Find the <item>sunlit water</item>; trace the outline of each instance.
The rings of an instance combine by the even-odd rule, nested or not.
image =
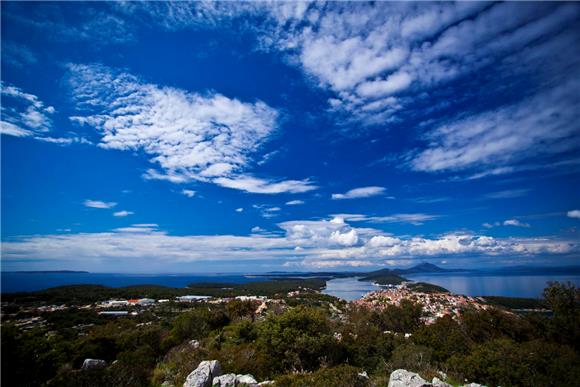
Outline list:
[[[358,281],[359,277],[351,277],[349,278],[340,278],[327,281],[326,285],[326,289],[324,289],[322,293],[330,295],[349,301],[355,300],[360,298],[371,291],[380,290],[380,287],[368,281]]]
[[[570,282],[580,287],[580,275],[493,275],[481,273],[441,273],[439,274],[427,274],[405,275],[408,279],[419,282],[425,282],[441,286],[457,294],[463,294],[473,296],[500,296],[513,297],[540,298],[543,290],[549,281]],[[355,278],[340,278],[327,281],[326,288],[323,293],[349,301],[359,299],[369,292],[382,289],[368,281],[358,281],[358,277]]]
[[[479,273],[440,273],[438,274],[425,274],[407,275],[406,278],[420,282],[425,282],[435,284],[443,287],[454,293],[475,296],[499,296],[537,298],[541,296],[544,289],[549,281],[555,281],[564,282],[569,281],[580,287],[580,275],[564,275],[560,274],[548,275],[495,275]]]

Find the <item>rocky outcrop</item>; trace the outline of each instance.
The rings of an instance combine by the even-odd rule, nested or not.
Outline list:
[[[258,382],[256,380],[252,375],[248,374],[244,375],[237,375],[236,378],[237,385],[252,386],[256,386]]]
[[[453,387],[453,386],[443,381],[436,377],[434,377],[431,383],[435,387]]]
[[[228,387],[247,386],[251,386],[253,387],[261,385],[266,385],[268,384],[259,384],[253,376],[249,374],[243,375],[240,374],[238,375],[232,373],[226,374],[213,378],[213,387]]]
[[[428,387],[433,385],[422,378],[417,374],[403,369],[399,369],[392,372],[389,380],[388,387]]]
[[[219,361],[215,360],[209,361],[202,361],[195,370],[190,373],[187,377],[183,387],[211,387],[214,377],[221,375],[221,367]]]
[[[252,387],[265,386],[275,383],[267,380],[259,384],[252,375],[248,374],[243,375],[238,373],[238,375],[231,373],[222,375],[219,361],[215,360],[207,360],[199,363],[198,367],[188,375],[183,387],[238,387],[245,386]]]
[[[213,387],[235,387],[236,385],[236,374],[230,373],[231,374],[226,374],[219,376],[213,378]]]
[[[443,381],[436,377],[434,377],[431,383],[424,380],[421,376],[416,373],[411,372],[403,369],[399,369],[392,372],[389,380],[388,387],[451,387],[453,386]],[[470,383],[461,387],[486,387],[486,386],[474,383]]]
[[[82,370],[86,370],[101,369],[106,367],[108,363],[104,360],[98,359],[92,359],[88,358],[84,360],[84,361],[81,368]]]

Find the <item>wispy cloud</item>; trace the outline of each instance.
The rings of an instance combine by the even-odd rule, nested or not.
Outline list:
[[[254,204],[252,207],[260,212],[260,215],[265,218],[272,218],[278,216],[278,214],[281,210],[281,208],[276,206],[264,205],[260,205]]]
[[[299,205],[303,205],[305,202],[302,200],[292,200],[287,202],[284,204],[291,206]]]
[[[437,215],[420,213],[411,213],[409,214],[396,214],[385,216],[371,216],[360,214],[334,214],[333,217],[343,219],[350,222],[359,222],[382,223],[407,223],[415,225],[422,225],[424,222],[436,219],[440,216]]]
[[[416,170],[429,172],[483,169],[475,178],[512,172],[511,165],[532,157],[546,157],[571,151],[580,147],[580,139],[576,136],[580,114],[577,108],[580,104],[580,97],[577,92],[580,87],[580,81],[573,80],[550,90],[545,90],[534,96],[512,105],[473,115],[448,123],[429,132],[427,139],[429,143],[427,149],[422,150],[411,160],[411,167]]]
[[[78,108],[84,114],[71,117],[72,122],[96,128],[102,135],[99,147],[106,149],[129,150],[141,150],[151,157],[150,161],[158,165],[162,170],[150,169],[145,176],[151,179],[163,179],[177,183],[195,180],[254,193],[304,192],[317,188],[307,180],[269,180],[248,175],[246,171],[250,165],[257,150],[277,128],[278,112],[261,101],[244,102],[215,93],[197,94],[178,89],[145,83],[135,76],[98,65],[86,65],[70,64],[68,80]]]
[[[121,211],[115,212],[114,211],[113,216],[118,217],[126,217],[134,214],[134,212],[130,211],[123,210]],[[96,207],[99,208],[103,208],[101,207]],[[104,207],[107,208],[111,208],[109,207]]]
[[[573,218],[580,219],[580,210],[571,210],[567,212],[567,216],[571,218]]]
[[[505,220],[503,223],[504,226],[509,226],[522,227],[529,228],[530,226],[530,224],[529,223],[521,222],[520,220],[516,219],[507,219],[509,220]]]
[[[528,189],[511,189],[509,190],[505,190],[494,192],[489,193],[482,196],[482,199],[508,199],[522,197],[527,195],[531,191]]]
[[[85,207],[101,209],[110,209],[116,206],[118,204],[115,202],[107,202],[96,200],[85,200],[83,204]]]
[[[184,189],[180,192],[184,195],[190,198],[194,197],[196,193],[197,192],[192,190],[186,189]]]
[[[370,186],[366,187],[363,187],[352,189],[344,193],[336,193],[331,195],[331,199],[335,200],[352,199],[369,197],[382,195],[386,192],[386,188],[377,186]]]
[[[32,65],[38,62],[37,56],[30,48],[25,45],[10,41],[5,41],[2,45],[2,61],[12,66],[19,68],[24,68]]]
[[[20,88],[0,83],[2,98],[2,120],[0,124],[1,133],[18,137],[27,137],[37,135],[41,135],[49,131],[52,126],[52,120],[51,116],[56,110],[51,106],[47,106],[36,96],[32,94],[24,92]]]

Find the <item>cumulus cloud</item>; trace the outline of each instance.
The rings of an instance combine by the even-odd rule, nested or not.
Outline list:
[[[239,213],[243,212],[244,210],[244,208],[243,208],[239,207],[241,208],[236,208],[235,211]]]
[[[381,195],[387,190],[383,187],[375,186],[369,186],[367,187],[363,187],[352,189],[344,193],[336,193],[331,196],[333,200],[351,199],[371,197]]]
[[[116,206],[118,204],[115,202],[107,202],[96,200],[94,200],[86,199],[83,204],[85,207],[101,209],[110,209]]]
[[[316,188],[309,180],[269,180],[248,175],[246,171],[257,151],[277,129],[278,112],[261,101],[244,102],[215,93],[198,94],[178,89],[145,83],[135,76],[98,65],[69,64],[68,80],[74,100],[81,114],[71,117],[73,122],[95,128],[102,135],[98,145],[102,148],[131,151],[142,151],[150,157],[150,161],[159,166],[160,170],[150,169],[145,176],[150,179],[162,179],[177,183],[195,180],[255,193],[305,192]]]
[[[340,218],[283,222],[278,225],[283,233],[263,233],[263,229],[255,226],[249,236],[225,235],[170,235],[163,231],[155,224],[135,224],[108,232],[22,236],[9,238],[2,245],[3,259],[10,260],[103,260],[132,262],[145,260],[158,263],[170,264],[174,263],[231,260],[264,260],[270,262],[301,262],[319,267],[381,265],[405,261],[407,265],[419,257],[491,257],[495,260],[577,253],[579,249],[578,241],[552,237],[514,238],[496,238],[466,233],[449,233],[429,238],[421,236],[394,236],[375,229],[353,227]]]
[[[567,212],[567,216],[571,218],[573,218],[580,219],[580,210],[571,210]]]
[[[134,212],[130,211],[123,210],[121,211],[115,212],[114,211],[113,216],[118,217],[126,217],[134,214]],[[95,207],[98,208],[104,208],[102,207]],[[109,207],[103,207],[106,208],[111,208]]]

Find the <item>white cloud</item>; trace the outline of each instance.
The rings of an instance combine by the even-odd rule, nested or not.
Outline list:
[[[567,212],[567,216],[571,218],[573,218],[580,219],[580,210],[571,210]]]
[[[285,53],[289,64],[300,67],[312,82],[330,92],[329,110],[338,113],[337,120],[348,128],[361,128],[351,122],[387,127],[411,114],[414,121],[421,121],[426,147],[410,154],[409,166],[416,171],[435,172],[443,171],[469,172],[468,179],[514,172],[529,158],[541,158],[534,166],[545,166],[553,155],[569,155],[580,148],[576,123],[580,121],[578,72],[580,55],[569,48],[578,45],[577,24],[580,6],[576,4],[450,2],[417,4],[394,2],[299,2],[287,3],[255,2],[245,3],[215,2],[182,3],[155,4],[132,8],[134,12],[148,14],[152,20],[170,29],[224,25],[237,18],[247,23],[240,23],[257,34],[260,49]],[[456,113],[433,120],[429,112],[441,111],[440,106],[457,107]],[[468,83],[465,93],[446,93],[458,81]],[[485,95],[485,104],[476,96]],[[494,98],[500,92],[503,98]]]
[[[56,110],[51,106],[46,106],[37,96],[25,92],[17,87],[0,83],[2,98],[2,119],[0,122],[0,133],[20,137],[27,137],[35,135],[40,136],[49,131],[52,126],[52,120],[51,116]]]
[[[196,193],[197,192],[192,190],[186,189],[184,189],[180,192],[184,195],[190,198],[194,197]]]
[[[82,114],[70,118],[73,122],[94,127],[102,136],[98,145],[104,149],[139,150],[150,156],[150,161],[158,165],[161,170],[149,169],[144,177],[151,179],[162,179],[177,183],[196,180],[254,193],[304,192],[317,188],[307,180],[268,180],[247,175],[246,171],[260,147],[277,129],[278,112],[261,101],[249,103],[214,93],[199,94],[169,87],[162,87],[144,82],[135,76],[98,65],[70,64],[68,80],[78,108]]]
[[[359,198],[363,198],[381,195],[385,193],[386,189],[384,187],[372,186],[363,187],[352,189],[343,194],[337,193],[331,196],[333,200],[352,199]]]
[[[338,244],[344,246],[351,246],[355,245],[358,241],[358,235],[355,229],[351,229],[343,233],[338,230],[332,232],[329,238],[330,241]]]
[[[451,122],[437,128],[427,135],[428,147],[417,154],[409,163],[414,170],[430,172],[447,171],[460,171],[468,169],[480,169],[486,172],[481,176],[489,175],[488,169],[495,166],[496,174],[511,172],[513,169],[504,166],[518,163],[532,157],[547,157],[572,151],[580,147],[580,139],[577,135],[577,123],[580,119],[580,97],[577,92],[580,87],[580,80],[572,80],[553,89],[543,91],[534,96],[513,105],[479,113]]]
[[[134,212],[130,211],[123,210],[121,211],[115,212],[114,211],[113,216],[118,217],[126,217],[134,214]],[[101,207],[96,207],[99,208],[103,208]],[[106,206],[105,208],[107,208]]]
[[[224,187],[237,189],[252,193],[266,194],[289,193],[301,193],[313,190],[317,188],[309,179],[301,180],[270,181],[250,176],[241,175],[232,178],[226,177],[221,177],[213,180],[214,183]]]
[[[520,221],[516,219],[508,219],[503,222],[503,225],[506,226],[524,227],[529,228],[530,226],[530,224],[523,222]]]
[[[261,216],[265,218],[272,218],[278,216],[278,214],[277,213],[281,211],[280,207],[265,205],[258,205],[254,204],[252,207],[257,210],[260,211]]]
[[[135,224],[108,232],[55,234],[12,237],[2,243],[3,259],[21,261],[26,259],[81,261],[138,262],[162,263],[166,265],[182,262],[262,260],[281,263],[300,260],[305,264],[332,267],[338,260],[345,266],[393,264],[404,261],[408,264],[426,257],[469,257],[480,261],[488,257],[496,262],[519,257],[535,257],[577,253],[580,249],[578,240],[551,237],[515,238],[500,238],[464,233],[450,233],[428,238],[421,236],[399,236],[387,235],[379,230],[351,227],[343,219],[285,222],[278,224],[284,234],[264,234],[262,228],[254,227],[250,236],[218,235],[192,235],[172,236],[160,230],[156,224]]]
[[[285,203],[285,204],[290,206],[299,205],[303,205],[305,202],[302,200],[292,200]]]
[[[105,209],[109,209],[114,207],[118,204],[115,202],[106,202],[95,200],[85,200],[83,204],[85,206],[91,208]]]
[[[239,213],[243,212],[244,210],[244,208],[243,208],[239,207],[241,208],[236,208],[235,211]]]
[[[368,81],[358,85],[357,92],[360,96],[367,97],[382,97],[390,95],[406,89],[410,86],[412,79],[408,73],[404,72],[400,72],[389,75],[385,80]]]
[[[341,218],[347,221],[352,222],[388,223],[408,223],[416,225],[421,225],[423,222],[433,220],[438,218],[438,215],[419,213],[413,213],[409,214],[396,214],[384,216],[371,216],[360,214],[337,214],[331,215],[337,218]]]

